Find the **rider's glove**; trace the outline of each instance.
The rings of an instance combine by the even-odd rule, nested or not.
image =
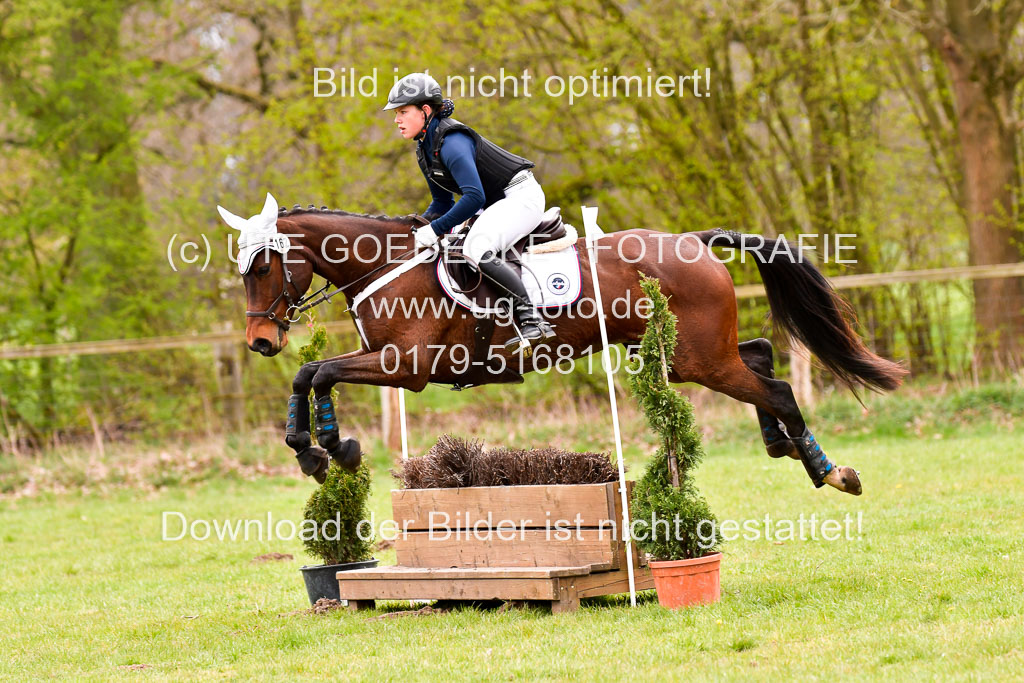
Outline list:
[[[437,242],[439,238],[439,236],[429,224],[416,228],[413,232],[415,243],[417,247],[429,248]]]

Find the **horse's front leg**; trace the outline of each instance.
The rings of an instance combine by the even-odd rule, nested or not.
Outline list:
[[[327,362],[353,356],[362,353],[362,349],[330,359],[310,362],[302,366],[293,380],[293,393],[288,400],[288,417],[286,425],[286,444],[296,452],[296,457],[302,472],[308,476],[312,476],[319,484],[325,481],[330,459],[325,449],[312,443],[310,420],[309,394],[314,376],[321,365]]]
[[[317,441],[340,466],[353,470],[359,467],[361,456],[358,442],[353,439],[341,439],[339,434],[336,413],[331,396],[331,390],[339,382],[397,387],[420,391],[426,386],[433,359],[424,359],[421,355],[417,363],[417,354],[404,354],[398,351],[395,346],[389,345],[388,351],[369,352],[325,361],[317,368],[313,381],[315,426]]]

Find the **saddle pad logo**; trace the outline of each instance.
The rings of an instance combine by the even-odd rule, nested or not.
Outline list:
[[[569,287],[570,283],[568,278],[564,273],[556,272],[549,275],[546,281],[547,288],[552,294],[559,295],[564,294]]]

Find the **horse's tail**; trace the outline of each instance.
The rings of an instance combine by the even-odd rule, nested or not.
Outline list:
[[[856,318],[851,306],[839,296],[825,277],[814,265],[794,254],[784,240],[718,229],[694,233],[705,245],[735,247],[753,254],[764,283],[773,320],[784,332],[793,336],[814,353],[827,369],[854,391],[858,385],[877,391],[897,389],[908,371],[900,365],[879,356],[869,350],[854,329]]]

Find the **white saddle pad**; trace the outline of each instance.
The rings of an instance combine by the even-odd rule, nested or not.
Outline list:
[[[581,272],[576,245],[571,245],[557,251],[540,253],[525,252],[522,257],[522,279],[527,293],[536,308],[555,308],[572,304],[579,298],[581,290]],[[499,313],[499,309],[479,307],[457,288],[451,280],[440,259],[438,259],[437,275],[442,288],[448,296],[461,306],[476,313],[493,315]]]
[[[535,306],[543,308],[562,307],[573,303],[579,298],[581,290],[581,274],[578,254],[574,244],[569,247],[555,252],[533,253],[527,250],[522,259],[522,279],[528,295]]]

